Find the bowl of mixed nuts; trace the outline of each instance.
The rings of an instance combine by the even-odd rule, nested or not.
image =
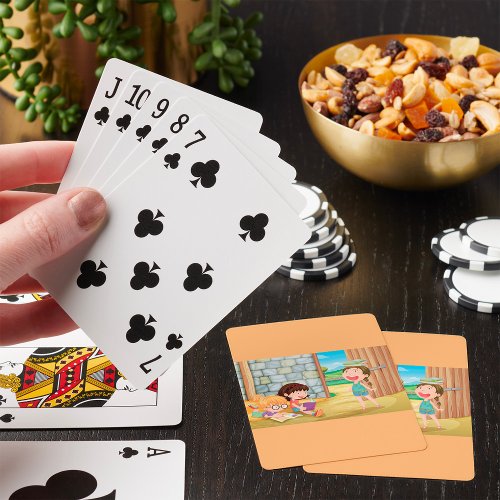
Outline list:
[[[331,158],[359,177],[383,186],[401,189],[435,189],[455,185],[480,176],[500,164],[500,52],[481,45],[478,37],[458,37],[401,34],[368,37],[336,45],[316,55],[306,65],[299,76],[299,89],[306,118],[316,138]]]

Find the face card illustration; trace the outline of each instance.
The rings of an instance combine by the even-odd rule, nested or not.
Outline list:
[[[182,420],[182,359],[158,380],[153,382],[145,390],[137,390],[123,375],[102,351],[79,329],[67,334],[0,348],[0,429],[29,428],[121,427],[163,425],[176,425]],[[27,294],[18,299],[26,303],[31,300],[43,300],[43,296]]]
[[[0,498],[7,500],[77,500],[81,499],[96,500],[136,500],[140,498],[155,500],[180,500],[184,499],[185,463],[185,444],[178,440],[146,440],[144,441],[112,441],[20,442],[4,441],[0,442],[0,468],[2,472],[2,480],[0,484]]]
[[[471,413],[466,342],[463,337],[448,335],[390,332],[384,332],[388,347],[393,355],[416,417],[427,443],[427,449],[403,454],[363,458],[304,466],[306,472],[319,473],[423,478],[467,481],[474,478],[474,469]]]
[[[425,442],[385,341],[373,315],[364,314],[259,325],[229,329],[227,335],[248,418],[262,466],[267,469],[290,467],[314,461],[340,460],[424,449]],[[283,444],[288,442],[291,433],[300,437],[301,446],[294,446],[293,453]]]
[[[50,293],[137,388],[145,388],[215,325],[265,279],[297,248],[310,237],[310,231],[291,208],[205,115],[187,121],[179,116],[168,121],[168,128],[177,138],[170,141],[160,155],[156,155],[108,196],[109,220],[97,239],[87,241],[72,252],[34,272]],[[253,217],[250,236],[247,216]]]

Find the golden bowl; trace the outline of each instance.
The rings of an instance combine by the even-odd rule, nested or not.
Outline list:
[[[301,96],[304,113],[314,135],[329,156],[349,171],[365,180],[386,187],[409,190],[422,190],[444,188],[465,182],[488,172],[500,163],[500,134],[458,142],[438,143],[428,143],[397,141],[366,135],[335,122],[315,111]],[[450,37],[438,36],[397,34],[366,37],[335,45],[313,57],[305,66],[299,75],[299,95],[302,84],[310,70],[323,71],[324,67],[333,63],[336,50],[346,43],[352,43],[363,49],[373,43],[382,47],[391,39],[403,41],[406,36],[414,36],[428,40],[441,47],[449,49]],[[497,51],[481,45],[477,53],[490,52],[498,54]]]

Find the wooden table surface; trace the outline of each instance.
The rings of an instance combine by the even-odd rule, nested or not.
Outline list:
[[[258,8],[266,15],[260,30],[264,40],[264,59],[257,64],[257,75],[248,89],[231,94],[230,99],[261,112],[265,118],[262,131],[282,145],[282,157],[297,168],[298,179],[320,186],[343,217],[354,238],[360,260],[352,274],[338,282],[302,283],[274,274],[206,336],[184,357],[184,422],[176,428],[8,431],[0,433],[1,440],[55,440],[182,439],[187,445],[186,499],[340,499],[399,498],[499,499],[499,363],[500,315],[479,314],[459,307],[448,299],[441,280],[445,266],[437,262],[430,250],[430,239],[438,232],[478,215],[500,215],[500,168],[475,181],[450,190],[423,193],[399,192],[375,187],[347,173],[326,156],[309,131],[297,96],[296,79],[303,64],[316,52],[347,39],[381,33],[405,32],[479,36],[482,43],[500,50],[500,2],[496,0],[389,0],[385,1],[357,0],[267,1],[245,0],[240,9],[244,14]],[[443,333],[467,337],[472,397],[476,476],[473,481],[465,482],[305,474],[301,468],[267,471],[260,467],[225,337],[227,327],[362,312],[375,313],[382,330]],[[39,137],[39,127],[25,124],[22,117],[5,98],[0,98],[0,143],[30,140]],[[199,88],[217,93],[212,76],[200,81]],[[292,449],[298,444],[282,443]],[[331,442],[324,445],[335,446],[334,435]]]

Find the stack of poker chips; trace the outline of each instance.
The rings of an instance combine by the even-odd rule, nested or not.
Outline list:
[[[478,217],[461,224],[458,230],[450,229],[441,232],[432,239],[431,248],[434,255],[441,261],[449,265],[443,276],[444,286],[450,298],[459,305],[478,312],[489,313],[500,313],[500,217]]]
[[[353,241],[347,228],[335,209],[328,201],[322,190],[315,186],[301,182],[295,182],[294,186],[307,200],[306,205],[300,215],[305,224],[311,228],[312,232],[311,236],[304,246],[298,249],[277,271],[279,273],[290,278],[303,281],[323,281],[340,278],[350,272],[356,264],[357,257]]]

